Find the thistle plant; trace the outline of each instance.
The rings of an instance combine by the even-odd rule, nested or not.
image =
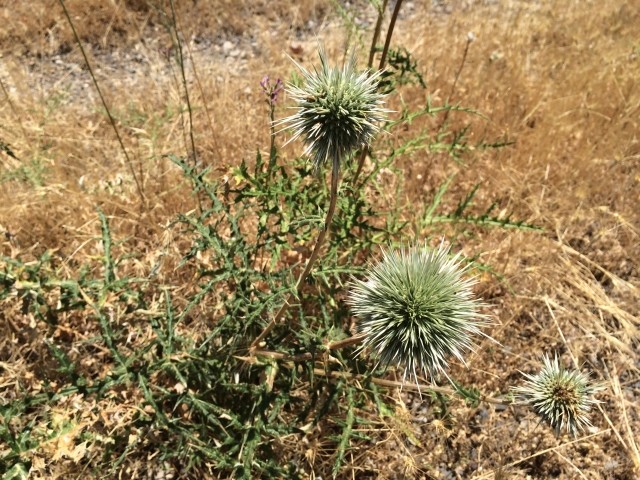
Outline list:
[[[358,352],[371,350],[380,363],[386,365],[392,364],[404,366],[404,376],[411,375],[417,380],[417,372],[423,372],[432,377],[439,373],[444,373],[451,355],[464,363],[463,352],[473,348],[472,335],[480,333],[480,328],[488,323],[486,316],[480,313],[481,302],[474,298],[472,288],[476,279],[464,277],[470,267],[461,263],[460,255],[450,256],[448,249],[442,242],[438,248],[432,249],[426,246],[418,246],[392,251],[383,251],[383,260],[370,268],[366,280],[357,280],[353,282],[348,302],[354,314],[359,320],[358,329],[364,338]]]
[[[543,358],[543,367],[537,375],[522,374],[527,378],[524,385],[514,388],[514,392],[519,400],[531,406],[536,413],[560,434],[563,429],[575,436],[577,432],[591,425],[588,415],[592,405],[599,403],[592,395],[603,388],[601,386],[591,384],[587,376],[576,370],[567,370],[560,366],[557,355],[552,361],[546,354]]]
[[[317,169],[331,161],[332,169],[329,207],[325,218],[324,227],[317,237],[313,251],[297,281],[295,291],[291,293],[273,319],[252,343],[250,348],[254,351],[263,339],[284,316],[290,304],[294,294],[299,292],[315,261],[325,240],[334,214],[337,201],[339,172],[341,163],[352,155],[354,150],[368,146],[380,130],[380,126],[389,110],[383,109],[384,95],[376,91],[382,72],[356,72],[356,57],[352,54],[342,68],[330,67],[323,48],[319,49],[320,69],[308,70],[296,62],[303,79],[301,86],[289,84],[286,90],[296,103],[294,114],[277,122],[278,125],[285,125],[294,129],[291,141],[301,137],[305,144],[304,155],[308,155]]]

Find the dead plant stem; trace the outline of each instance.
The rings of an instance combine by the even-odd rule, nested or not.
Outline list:
[[[446,104],[448,105],[453,97],[460,77],[466,61],[470,45],[474,38],[468,35],[466,42],[462,58],[454,79],[449,96],[448,96]],[[445,112],[443,119],[438,129],[439,130],[446,125],[451,110],[449,107]]]
[[[74,24],[63,0],[58,0],[63,10],[65,16],[72,30],[73,35],[82,55],[97,92],[104,107],[119,144],[124,155],[131,174],[134,180],[142,206],[144,206],[146,200],[141,183],[136,174],[131,160],[125,147],[114,118],[109,108],[98,83],[81,41]]]
[[[211,116],[210,109],[208,106],[207,98],[205,95],[205,91],[202,85],[194,57],[188,41],[186,45],[187,50],[192,66],[194,78],[199,90],[203,105],[203,109],[205,113],[210,131],[211,137],[214,141],[213,146],[219,161],[223,158],[220,149],[218,136],[214,127],[214,122]]]
[[[392,36],[399,13],[403,0],[397,0],[391,17],[389,26],[388,28],[384,46],[382,52],[378,69],[382,71],[385,67]]]
[[[388,2],[388,0],[384,0],[379,12],[374,31],[372,39],[372,42],[369,54],[368,64],[368,68],[372,68],[376,49],[377,42],[380,34],[381,28],[382,23]]]
[[[385,41],[380,60],[378,69],[382,71],[385,67],[392,36],[401,6],[402,6],[402,0],[397,0],[390,21],[389,27],[388,27]],[[355,187],[362,170],[366,157],[369,152],[369,146],[364,146],[360,154],[357,168],[352,181],[353,186]],[[370,53],[370,67],[373,59]],[[386,2],[383,8],[386,7]],[[374,36],[375,38],[376,32],[375,31]],[[384,10],[381,14],[383,15]]]
[[[307,353],[292,356],[284,353],[264,350],[257,350],[253,352],[255,356],[263,356],[283,360],[287,360],[297,362],[311,360],[319,356],[317,354]],[[362,333],[345,339],[328,344],[324,346],[324,354],[326,355],[329,351],[336,350],[360,343],[364,340],[365,336]]]
[[[195,143],[193,123],[193,111],[190,99],[189,90],[187,82],[182,47],[182,43],[180,39],[180,31],[178,26],[177,17],[174,4],[174,0],[170,0],[170,5],[175,36],[175,40],[178,54],[179,67],[180,69],[187,107],[189,124],[189,135],[191,146],[194,171],[197,171],[198,164],[196,147]],[[203,208],[199,192],[196,195],[199,211],[202,212]]]
[[[392,388],[398,388],[421,392],[426,392],[430,391],[449,396],[455,396],[459,394],[455,389],[435,385],[407,383],[394,380],[389,380],[376,377],[368,377],[348,372],[338,371],[328,371],[323,368],[314,368],[314,374],[319,375],[350,380],[368,380],[377,385]],[[331,350],[342,348],[347,345],[337,345],[343,342],[347,342],[359,343],[364,338],[358,335],[339,342],[327,345],[325,355],[314,355],[310,353],[295,355],[290,355],[280,352],[261,350],[255,350],[251,356],[247,357],[235,357],[252,365],[257,362],[257,357],[260,357],[294,363],[313,360],[317,359],[326,363],[339,363],[337,359],[331,357],[327,358],[326,354]],[[481,395],[479,401],[496,405],[505,406],[517,405],[512,401],[507,398],[500,398]]]
[[[27,133],[21,119],[20,115],[19,115],[15,106],[1,78],[0,79],[0,87],[2,90],[9,105],[12,112],[18,121],[21,130],[24,137],[25,141],[28,141]]]

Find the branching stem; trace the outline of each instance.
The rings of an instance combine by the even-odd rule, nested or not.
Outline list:
[[[435,392],[452,397],[460,394],[455,389],[451,388],[428,384],[420,384],[408,383],[374,377],[367,377],[349,372],[337,371],[329,371],[325,368],[314,368],[314,374],[319,375],[350,380],[368,380],[377,385],[392,388],[398,388],[421,392]],[[277,360],[295,363],[317,359],[326,363],[339,363],[337,360],[330,357],[320,358],[309,353],[297,355],[289,355],[279,352],[263,350],[255,350],[252,356],[248,357],[235,357],[250,364],[258,362],[258,357],[268,358],[273,360]],[[518,405],[517,403],[509,398],[501,398],[482,395],[477,399],[481,402],[504,406]],[[358,344],[362,339],[362,335],[357,335],[347,339],[327,345],[325,354],[332,350],[343,348],[349,344]]]

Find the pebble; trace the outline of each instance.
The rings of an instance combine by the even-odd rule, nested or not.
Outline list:
[[[225,55],[229,55],[232,50],[234,46],[233,43],[227,40],[223,43],[222,48],[223,52]]]

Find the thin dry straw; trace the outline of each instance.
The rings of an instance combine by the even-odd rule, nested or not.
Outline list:
[[[18,121],[21,130],[25,139],[27,139],[27,134],[23,124],[15,106],[11,99],[2,79],[0,77],[0,85],[10,107],[12,112]]]
[[[58,0],[64,12],[66,18],[72,30],[75,40],[78,45],[82,55],[88,68],[89,73],[103,105],[121,148],[125,156],[131,174],[134,180],[141,203],[141,205],[145,205],[145,200],[146,200],[142,186],[137,176],[133,167],[133,164],[128,154],[121,137],[114,118],[111,113],[109,108],[100,88],[80,39],[64,2],[64,0]]]
[[[180,70],[185,94],[185,100],[187,104],[189,123],[189,136],[191,145],[194,171],[197,167],[198,163],[197,158],[197,154],[194,135],[192,106],[191,104],[189,90],[186,77],[184,59],[178,26],[174,3],[174,1],[170,0],[170,5],[175,34],[175,39],[177,47]],[[198,193],[196,196],[200,213],[203,209],[202,202]]]

